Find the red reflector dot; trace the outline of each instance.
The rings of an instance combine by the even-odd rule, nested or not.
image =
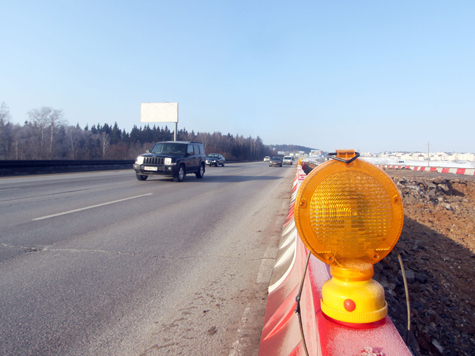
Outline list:
[[[356,309],[356,305],[354,301],[350,299],[346,299],[344,302],[344,307],[347,311],[351,312],[355,310]]]

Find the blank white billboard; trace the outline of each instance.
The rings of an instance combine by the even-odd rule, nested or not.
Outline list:
[[[178,122],[178,103],[141,103],[141,115],[140,122]]]

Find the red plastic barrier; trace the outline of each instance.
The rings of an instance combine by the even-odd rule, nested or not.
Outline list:
[[[300,350],[302,341],[300,330],[298,317],[295,313],[296,303],[296,298],[304,271],[307,251],[300,241],[296,245],[296,257],[284,282],[269,294],[261,340],[259,355],[301,355],[295,350]],[[302,315],[304,324],[304,329],[316,336],[316,321],[314,317],[313,297],[310,288],[305,288],[301,298]],[[307,347],[311,350],[316,350],[317,346],[316,339],[312,337],[307,340]],[[308,286],[311,284],[309,275],[307,275],[305,284]],[[318,356],[321,353],[311,353]]]

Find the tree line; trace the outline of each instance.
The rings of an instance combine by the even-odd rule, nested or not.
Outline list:
[[[11,117],[8,107],[3,102],[0,106],[0,160],[34,160],[67,159],[89,160],[98,159],[132,159],[150,149],[154,142],[172,140],[175,133],[167,127],[149,126],[140,127],[134,126],[130,132],[120,129],[118,125],[98,124],[82,128],[78,125],[69,125],[65,119],[62,111],[47,107],[32,110],[28,112],[29,119],[23,125],[10,123]],[[260,160],[267,155],[277,154],[275,150],[269,146],[264,145],[260,137],[255,138],[229,134],[225,135],[219,132],[210,133],[196,132],[183,129],[177,131],[177,140],[202,142],[206,149],[206,153],[220,153],[230,160]]]

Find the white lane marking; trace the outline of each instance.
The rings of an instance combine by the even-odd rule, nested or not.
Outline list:
[[[260,284],[261,283],[269,283],[272,275],[274,264],[275,266],[275,258],[271,258],[273,259],[263,259],[260,266],[257,277],[256,283]]]
[[[264,258],[271,259],[275,259],[277,256],[279,248],[277,247],[268,246],[264,255]]]
[[[140,195],[122,199],[109,202],[91,206],[73,210],[55,214],[42,217],[39,217],[32,220],[34,221],[42,220],[46,219],[59,216],[65,215],[82,211],[99,207],[117,203],[142,197],[151,195],[154,193],[148,193],[146,194]]]
[[[271,247],[269,246],[266,251],[260,265],[257,276],[256,283],[260,284],[261,283],[269,283],[272,275],[275,263],[275,259],[278,252],[278,248]]]
[[[241,319],[241,324],[238,328],[237,331],[237,335],[235,340],[232,345],[229,355],[230,356],[236,356],[241,355],[241,341],[243,338],[243,334],[245,327],[246,326],[249,314],[250,314],[251,304],[249,303],[246,307],[244,311],[243,315]]]

